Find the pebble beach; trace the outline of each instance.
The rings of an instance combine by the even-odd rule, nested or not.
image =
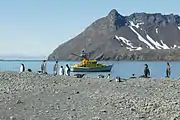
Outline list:
[[[22,73],[6,71],[0,71],[0,120],[180,120],[180,79],[168,79],[142,78],[122,80],[118,82],[114,79],[83,78],[79,78],[64,76],[40,75],[36,73],[26,72]]]

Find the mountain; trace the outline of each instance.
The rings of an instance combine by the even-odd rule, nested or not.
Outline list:
[[[72,39],[62,44],[55,49],[48,57],[49,60],[55,60],[53,59],[64,60],[75,60],[79,58],[70,54],[73,53],[80,54],[83,49],[88,53],[90,58],[97,58],[100,60],[180,60],[180,52],[179,54],[180,48],[180,16],[172,14],[167,15],[163,15],[160,13],[149,14],[147,13],[134,13],[128,16],[124,16],[118,13],[117,10],[113,9],[109,13],[108,15],[95,21],[81,33]]]

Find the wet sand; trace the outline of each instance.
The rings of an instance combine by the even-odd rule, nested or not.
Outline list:
[[[180,119],[180,79],[135,79],[124,80],[120,82],[117,82],[113,79],[102,79],[82,78],[78,78],[63,76],[59,76],[55,77],[50,75],[39,75],[36,73],[29,73],[25,72],[20,74],[16,72],[0,72],[0,120],[176,120]]]

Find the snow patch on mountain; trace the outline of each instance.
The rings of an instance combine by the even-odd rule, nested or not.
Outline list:
[[[135,25],[133,21],[129,21],[132,27],[133,26],[137,28],[141,27],[139,26],[145,23],[144,22],[138,23]]]
[[[156,32],[158,35],[158,28],[156,28]]]
[[[155,41],[147,34],[146,36],[149,41],[153,44],[154,44],[154,46],[158,49],[160,49],[164,47],[162,46],[156,41]]]
[[[130,25],[136,27],[136,26],[133,21],[129,21]]]
[[[162,46],[163,44],[163,49],[171,49],[161,40],[160,39]]]
[[[140,47],[137,47],[136,50],[142,50],[144,48]]]
[[[115,35],[115,38],[122,41],[122,42],[128,46],[131,46],[129,47],[134,48],[133,44],[129,41],[131,40],[127,40],[127,39],[123,37],[119,37]]]
[[[128,51],[132,51],[134,50],[130,47],[126,47],[126,49],[130,50]]]
[[[138,36],[138,39],[148,45],[150,49],[155,49],[152,45],[139,34],[132,26],[129,26],[132,31]]]
[[[169,47],[172,49],[180,48],[180,46],[176,45]]]
[[[175,45],[171,48],[175,49],[177,46],[178,45]]]
[[[131,51],[138,50],[142,50],[142,47],[136,47],[132,45],[134,44],[130,42],[132,41],[125,39],[127,38],[121,37],[117,37],[119,36],[115,35],[115,38],[120,41],[121,41],[128,46],[130,46],[125,48]]]
[[[180,30],[180,26],[178,26],[179,31]]]
[[[136,47],[134,48],[128,47],[125,48],[128,49],[130,51],[138,51],[144,49],[141,47]]]

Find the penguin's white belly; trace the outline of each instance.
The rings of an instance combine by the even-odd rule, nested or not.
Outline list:
[[[23,66],[20,67],[20,72],[23,72]]]

